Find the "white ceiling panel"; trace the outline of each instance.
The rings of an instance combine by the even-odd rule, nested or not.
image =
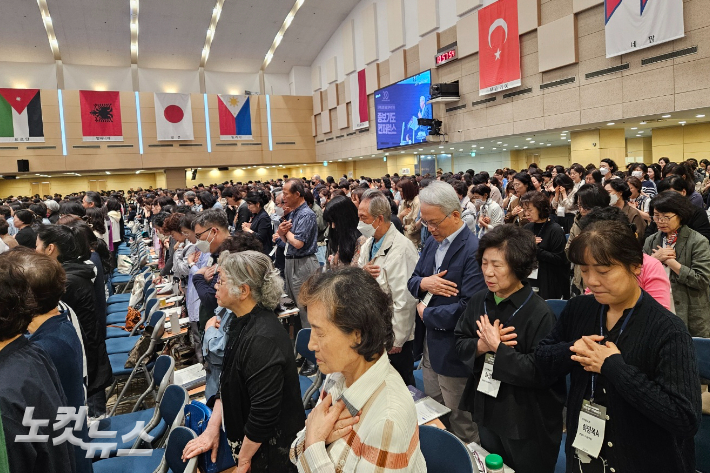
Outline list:
[[[326,43],[355,6],[360,0],[307,0],[299,10],[284,37],[266,71],[270,73],[289,73],[293,66],[310,66]],[[268,50],[268,46],[264,53]]]
[[[142,0],[140,4],[139,18],[138,65],[145,68],[174,69],[198,69],[207,31],[215,4],[215,0]],[[224,18],[223,13],[216,31],[221,29]],[[129,31],[129,21],[126,17],[126,30]],[[129,54],[130,43],[126,45],[126,54]],[[226,5],[235,1],[227,0]],[[128,0],[124,2],[128,6]]]
[[[0,0],[0,61],[19,62],[53,63],[54,60],[37,2],[25,0]],[[53,13],[53,7],[50,3],[50,13]]]
[[[117,0],[47,0],[58,42],[63,63],[81,65],[106,66],[129,66],[131,62],[130,55],[130,30],[129,23],[130,15],[129,2]]]
[[[224,4],[223,10],[216,30],[206,68],[210,70],[232,72],[256,72],[260,69],[266,54],[294,3],[292,0],[251,0],[245,1],[227,0]],[[308,4],[311,0],[306,0],[304,7]],[[286,37],[279,48],[283,47]],[[300,10],[296,17],[300,16]]]

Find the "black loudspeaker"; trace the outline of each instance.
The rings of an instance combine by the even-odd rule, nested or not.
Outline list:
[[[193,169],[192,171],[192,175],[191,180],[196,180],[197,173],[197,169]]]
[[[221,171],[228,171],[229,169],[229,167],[218,167],[218,170]]]
[[[29,161],[25,159],[19,159],[21,160],[17,160],[17,164],[18,172],[28,172],[30,171],[29,166]]]

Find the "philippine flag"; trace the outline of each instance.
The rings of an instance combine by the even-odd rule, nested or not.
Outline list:
[[[218,100],[220,135],[220,140],[253,140],[250,105],[250,97],[245,95],[219,95]]]
[[[185,140],[194,140],[193,126],[190,96],[189,94],[167,93],[155,93],[154,99],[155,105],[156,122],[157,140],[162,141]]]

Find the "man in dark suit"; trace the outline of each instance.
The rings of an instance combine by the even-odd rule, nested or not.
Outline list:
[[[409,292],[420,301],[417,306],[418,313],[415,342],[423,343],[423,358],[421,362],[426,394],[450,408],[452,412],[444,421],[452,432],[467,443],[479,440],[477,429],[468,412],[458,409],[468,377],[468,371],[456,354],[454,329],[471,296],[485,287],[483,276],[476,260],[478,240],[461,219],[461,206],[453,186],[441,181],[434,181],[420,192],[422,224],[427,227],[431,235],[424,247],[417,265],[408,283]]]

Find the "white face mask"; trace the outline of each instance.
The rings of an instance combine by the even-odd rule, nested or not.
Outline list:
[[[275,213],[278,217],[282,217],[284,214],[283,208],[279,206],[276,206],[275,209]]]
[[[605,167],[601,167],[603,168],[600,168],[600,172],[604,177],[609,171],[609,169]]]
[[[213,236],[212,240],[201,240],[201,239],[196,242],[196,246],[199,251],[203,253],[209,252],[210,250],[210,246],[212,241],[214,241],[214,237]]]
[[[643,177],[643,171],[633,171],[632,174],[632,176],[638,178],[638,179],[642,179]]]
[[[376,229],[372,224],[368,224],[364,222],[360,221],[358,224],[357,228],[364,237],[369,238],[374,237],[374,236],[379,225]]]
[[[614,206],[618,201],[618,196],[615,194],[610,194],[610,206]]]
[[[476,207],[480,207],[484,202],[483,200],[479,199],[475,199],[474,204],[475,202]]]

